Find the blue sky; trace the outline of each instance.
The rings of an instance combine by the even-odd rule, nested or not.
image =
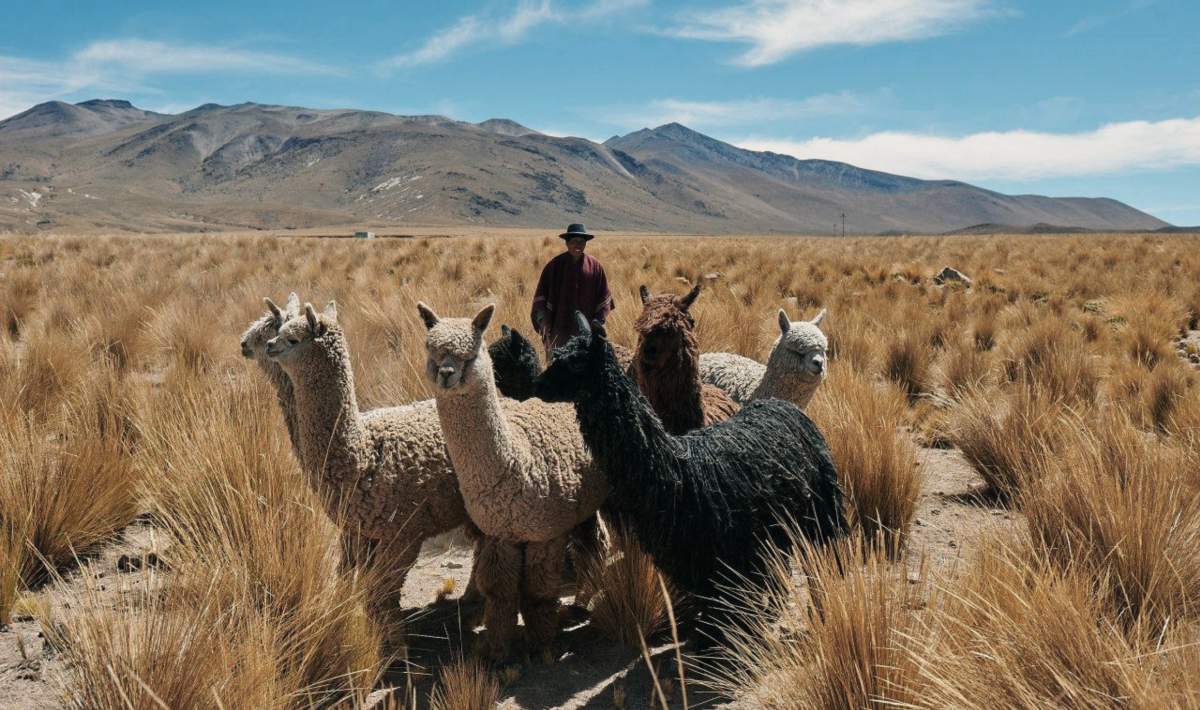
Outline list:
[[[49,99],[126,98],[148,109],[177,113],[203,103],[265,102],[323,108],[365,108],[405,114],[439,113],[468,121],[504,116],[545,132],[600,139],[674,120],[739,146],[831,159],[914,176],[961,179],[1005,192],[1116,197],[1177,224],[1200,224],[1200,2],[1192,0],[710,0],[682,3],[659,0],[481,0],[437,3],[208,0],[204,3],[44,1],[7,6],[0,30],[0,117]]]

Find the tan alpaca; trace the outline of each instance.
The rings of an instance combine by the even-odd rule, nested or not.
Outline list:
[[[571,405],[551,405],[536,399],[519,402],[499,398],[483,334],[494,314],[494,305],[485,306],[473,319],[441,319],[423,303],[417,307],[427,328],[427,374],[435,386],[438,415],[469,516],[484,535],[477,580],[485,601],[484,654],[501,658],[510,652],[519,608],[526,622],[529,639],[535,648],[548,645],[557,629],[558,596],[567,537],[573,528],[593,516],[609,492],[607,481],[593,464],[583,440]]]
[[[274,389],[284,418],[289,438],[298,461],[300,460],[300,448],[293,387],[290,379],[279,364],[270,359],[266,352],[268,342],[278,335],[280,329],[286,321],[299,315],[300,305],[298,294],[291,292],[283,310],[268,298],[263,298],[268,310],[265,314],[251,323],[241,337],[240,343],[243,356],[254,361],[263,372]]]
[[[286,372],[293,386],[301,464],[311,483],[327,502],[332,518],[344,521],[350,532],[388,545],[390,550],[398,550],[399,558],[387,561],[401,571],[397,592],[426,539],[468,523],[453,468],[443,440],[435,404],[430,400],[401,407],[380,408],[363,413],[358,409],[347,343],[337,320],[336,308],[332,302],[320,316],[306,303],[302,314],[287,321],[267,346],[267,355]]]

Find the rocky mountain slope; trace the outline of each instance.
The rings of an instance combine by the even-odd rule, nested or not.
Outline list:
[[[249,103],[230,106],[207,104],[177,115],[149,113],[120,100],[92,100],[75,105],[52,101],[0,122],[0,230],[94,228],[137,231],[311,227],[326,225],[462,224],[553,227],[584,220],[591,228],[683,232],[832,232],[844,213],[848,232],[943,232],[988,223],[1018,227],[1039,224],[1090,229],[1157,229],[1166,223],[1115,200],[1004,195],[955,181],[927,181],[857,168],[847,164],[742,150],[674,123],[619,136],[599,144],[583,139],[547,136],[505,118],[474,124],[436,116],[402,116],[358,110],[316,110]]]

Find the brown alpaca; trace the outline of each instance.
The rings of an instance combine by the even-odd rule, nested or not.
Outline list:
[[[728,419],[740,408],[725,392],[712,385],[701,383],[698,346],[694,333],[694,321],[688,310],[700,293],[699,284],[683,297],[667,294],[652,296],[644,285],[639,288],[644,310],[634,323],[637,334],[637,347],[630,373],[660,418],[667,431],[677,435]]]

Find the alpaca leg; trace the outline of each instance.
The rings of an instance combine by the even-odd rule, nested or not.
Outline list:
[[[372,606],[375,611],[383,613],[385,619],[394,615],[398,616],[402,608],[402,589],[408,573],[415,564],[420,552],[420,545],[410,540],[390,540],[388,541],[373,541],[372,554],[368,562],[370,571],[377,576],[377,589],[371,594]]]
[[[472,566],[469,578],[460,600],[462,605],[474,605],[482,603],[483,596],[479,588],[477,577],[480,556],[484,538],[481,531],[468,519],[464,524],[464,532],[469,540],[473,542]]]
[[[520,604],[532,650],[549,650],[558,628],[559,618],[559,593],[562,583],[562,575],[568,536],[564,535],[550,541],[542,543],[527,543],[523,571]]]
[[[573,602],[575,606],[586,608],[597,591],[589,584],[586,572],[596,561],[605,559],[611,546],[611,541],[607,527],[601,516],[598,512],[574,529],[572,533],[570,552],[577,583],[577,591]]]
[[[523,552],[519,544],[491,538],[485,538],[479,541],[475,577],[484,600],[484,621],[485,629],[477,649],[484,658],[497,661],[502,660],[511,654],[513,640],[516,634]]]

